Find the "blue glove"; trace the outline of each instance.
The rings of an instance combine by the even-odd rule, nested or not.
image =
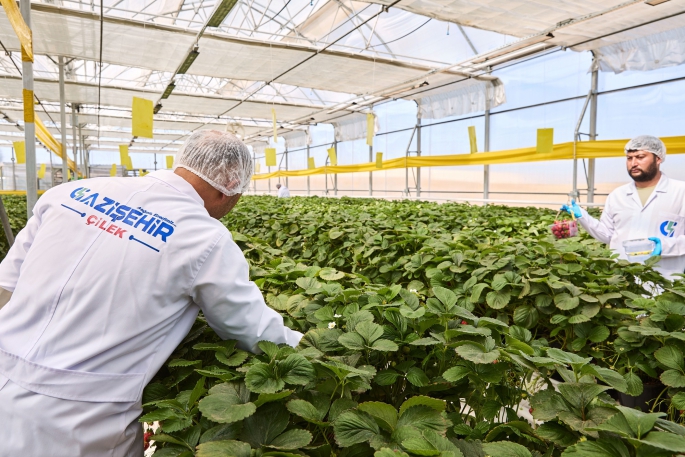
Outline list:
[[[582,217],[582,213],[581,209],[577,204],[574,198],[571,201],[571,205],[564,205],[559,209],[573,215],[576,219],[578,219]]]
[[[655,247],[652,253],[651,252],[651,256],[660,256],[662,253],[662,243],[659,237],[649,237],[651,238],[647,238],[655,243]]]

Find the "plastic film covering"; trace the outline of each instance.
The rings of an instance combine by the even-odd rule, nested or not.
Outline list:
[[[625,152],[642,151],[651,152],[661,159],[663,163],[666,159],[666,146],[662,140],[656,137],[648,135],[641,135],[630,140],[625,146]]]
[[[491,81],[483,81],[472,79],[453,86],[449,86],[422,94],[418,94],[412,97],[417,102],[421,118],[426,119],[439,119],[452,116],[457,116],[491,109],[504,103],[506,99],[504,86],[498,78]]]
[[[663,32],[595,49],[595,54],[599,59],[599,68],[603,71],[611,71],[617,74],[626,71],[645,71],[685,64],[685,48],[683,44],[685,40],[685,26],[676,29]]]
[[[294,130],[296,131],[286,132],[279,135],[285,139],[286,147],[291,149],[296,148],[304,147],[311,144],[311,139],[308,130]]]
[[[367,113],[353,113],[335,120],[330,121],[334,128],[335,140],[341,142],[367,138]],[[374,112],[375,123],[374,121],[374,133],[376,133],[379,129],[377,117]]]
[[[249,150],[245,144],[232,134],[213,130],[193,133],[183,146],[179,152],[174,169],[183,168],[188,170],[200,177],[219,191],[228,196],[239,194],[244,192],[248,189],[253,172],[253,161]]]

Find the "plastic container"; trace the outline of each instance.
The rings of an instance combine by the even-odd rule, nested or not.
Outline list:
[[[578,236],[578,224],[576,220],[556,220],[553,224],[549,226],[550,230],[556,239],[563,239]]]
[[[643,263],[651,256],[653,251],[656,246],[655,242],[645,238],[641,239],[627,240],[622,243],[628,260],[635,263]]]

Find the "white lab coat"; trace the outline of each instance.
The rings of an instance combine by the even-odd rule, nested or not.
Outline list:
[[[599,221],[582,209],[583,216],[579,219],[580,223],[591,236],[607,244],[623,259],[627,258],[622,245],[623,241],[642,238],[659,237],[662,242],[662,258],[655,268],[665,276],[675,280],[674,273],[682,273],[685,269],[685,182],[672,179],[663,174],[658,184],[644,206],[641,202],[634,182],[621,186],[610,193],[606,200],[604,210]]]
[[[288,188],[286,186],[282,185],[278,190],[278,197],[281,198],[286,197],[290,197],[290,193]]]
[[[33,215],[0,266],[0,286],[14,294],[0,312],[0,456],[142,456],[142,426],[136,421],[141,412],[142,390],[189,331],[201,308],[210,326],[224,339],[238,339],[242,348],[253,351],[260,339],[296,346],[302,335],[285,327],[280,315],[266,306],[260,290],[248,279],[248,264],[226,228],[207,214],[202,200],[189,183],[171,171],[158,171],[141,178],[99,178],[63,184],[45,193],[37,203]]]

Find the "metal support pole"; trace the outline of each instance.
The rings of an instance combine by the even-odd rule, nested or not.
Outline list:
[[[421,157],[421,120],[420,113],[421,112],[417,111],[417,157]],[[418,199],[421,195],[421,167],[417,167],[416,172],[416,195]]]
[[[336,195],[337,197],[338,191],[338,185],[337,180],[338,176],[336,172],[334,175],[334,195]],[[337,148],[338,142],[336,141],[338,140],[334,141],[334,149],[337,159],[338,146]]]
[[[154,166],[154,171],[157,171],[157,154],[155,153],[153,154]]]
[[[490,152],[490,112],[487,99],[486,100],[486,105],[489,108],[485,110],[484,121],[484,152]],[[489,199],[490,172],[489,165],[484,165],[484,184],[483,199],[485,200]]]
[[[82,127],[79,123],[78,127],[79,153],[81,168],[81,172],[84,177],[87,177],[87,168],[85,158],[85,151],[83,138],[82,131]]]
[[[34,118],[35,114],[33,109],[26,109],[25,105],[24,116],[25,148],[26,164],[27,206],[27,215],[30,219],[33,213],[32,211],[37,199],[37,184],[35,127]],[[24,104],[29,100],[33,106],[34,97],[33,93],[34,87],[33,62],[22,60],[22,75],[24,95]],[[30,0],[20,0],[20,10],[23,18],[27,26],[31,29],[31,4]]]
[[[67,140],[66,135],[66,116],[65,93],[64,81],[65,81],[64,57],[60,56],[59,59],[59,81],[60,103],[60,126],[62,154],[62,182],[67,183],[68,171]]]
[[[369,172],[369,195],[372,196],[373,194],[373,172]],[[369,146],[369,162],[372,163],[373,161],[373,146]]]
[[[12,148],[12,155],[11,159],[12,163],[12,172],[13,186],[13,190],[16,191],[17,190],[16,175],[16,162],[14,148]]]
[[[257,180],[253,180],[253,190],[256,195],[257,189]],[[256,154],[253,149],[253,165],[256,169]]]
[[[308,143],[306,147],[307,159],[307,167],[309,167],[310,151],[310,146]],[[307,194],[309,197],[311,189],[310,186],[310,176],[307,176]]]
[[[597,136],[597,113],[598,91],[598,62],[596,58],[593,58],[593,69],[591,78],[591,89],[592,95],[590,103],[590,141],[595,141]],[[594,203],[595,183],[595,159],[589,159],[588,164],[588,190],[587,199],[588,203]]]
[[[72,148],[74,164],[75,168],[74,172],[75,174],[74,179],[77,179],[78,175],[78,152],[77,139],[76,124],[77,126],[75,106],[72,102],[71,109],[71,114],[72,136]]]
[[[286,147],[284,152],[285,166],[285,171],[288,171],[288,148]],[[289,181],[287,175],[285,178],[285,187],[289,188]]]

